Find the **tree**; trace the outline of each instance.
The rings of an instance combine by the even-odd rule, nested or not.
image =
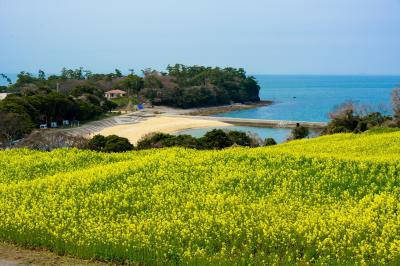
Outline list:
[[[158,132],[154,133],[153,133],[146,135],[139,140],[137,144],[137,149],[141,150],[142,149],[161,148],[166,147],[170,147],[175,145],[174,138],[174,136],[169,134]]]
[[[266,138],[264,141],[264,146],[272,146],[277,144],[277,142],[272,138]]]
[[[219,129],[213,129],[205,134],[204,136],[199,139],[199,148],[210,149],[220,149],[232,146],[233,144],[232,140],[229,137],[223,130]]]
[[[399,88],[392,90],[392,94],[391,98],[393,110],[395,121],[399,123],[400,125],[400,88]]]
[[[55,149],[64,148],[74,148],[83,149],[87,147],[88,140],[84,137],[80,136],[71,136],[61,132],[52,131],[48,131],[44,132],[41,130],[36,130],[19,142],[17,143],[16,148],[26,148],[45,151],[51,151]]]
[[[143,87],[144,81],[143,83],[143,78],[133,74],[130,74],[128,75],[120,81],[118,83],[116,86],[118,88],[122,89],[127,90],[129,94],[138,94],[139,92]]]
[[[38,79],[43,81],[44,80],[46,79],[46,76],[44,71],[39,69],[38,74]]]
[[[4,78],[7,82],[10,86],[12,83],[11,79],[6,75],[4,73],[0,73],[0,77]]]
[[[259,94],[260,87],[254,77],[246,76],[244,69],[226,68],[222,69],[217,67],[216,68],[200,66],[186,66],[181,64],[167,65],[167,73],[160,73],[151,69],[147,69],[143,70],[144,78],[144,92],[149,93],[148,89],[155,90],[159,89],[157,101],[152,101],[156,104],[185,108],[207,106],[212,106],[234,102],[238,102],[242,103],[256,101],[260,101]],[[143,94],[147,100],[146,94]],[[154,94],[149,95],[154,97]]]
[[[120,70],[119,69],[115,69],[115,76],[118,77],[122,77],[123,76]]]
[[[356,113],[356,105],[352,102],[345,102],[337,107],[334,111],[329,114],[329,116],[331,119],[325,131],[328,134],[340,133],[349,132],[353,132],[357,127],[359,120],[359,118]]]
[[[289,138],[289,140],[293,140],[306,138],[309,134],[309,132],[308,128],[304,127],[305,126],[300,126],[298,123],[295,128],[292,130],[291,135]]]
[[[22,71],[17,75],[17,79],[16,83],[17,85],[33,83],[35,80],[36,82],[36,78],[34,78],[32,74],[28,72]]]
[[[128,139],[114,135],[109,135],[111,136],[106,137],[106,141],[105,145],[103,149],[104,152],[122,152],[129,151],[134,149],[134,146],[130,143]]]
[[[106,144],[106,138],[102,135],[95,135],[92,139],[91,138],[87,144],[87,148],[91,150],[98,151],[102,151],[104,148]]]
[[[118,107],[118,104],[115,103],[111,101],[107,100],[103,103],[102,107],[103,109],[103,110],[107,112],[111,112],[113,110]]]
[[[335,111],[330,113],[329,115],[331,119],[323,133],[330,134],[351,132],[358,133],[363,132],[371,128],[384,125],[389,126],[393,126],[393,122],[391,117],[382,115],[380,112],[374,112],[370,106],[357,106],[351,102],[346,102],[337,107]],[[395,103],[396,101],[396,97],[395,92],[392,96],[392,102]],[[395,112],[395,106],[394,109]]]
[[[228,136],[233,143],[240,146],[251,146],[251,138],[245,133],[246,132],[236,131],[233,130],[228,132]]]
[[[88,142],[87,147],[88,149],[96,151],[109,152],[123,152],[133,150],[134,146],[130,143],[128,139],[114,135],[112,135],[105,137],[101,135],[96,135]]]
[[[0,140],[3,140],[7,147],[11,145],[13,141],[21,138],[27,133],[31,130],[32,126],[31,121],[25,116],[15,113],[8,113],[0,110]]]

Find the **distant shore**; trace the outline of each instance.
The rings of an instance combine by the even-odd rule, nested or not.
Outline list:
[[[255,102],[246,104],[239,104],[241,103],[227,105],[211,107],[194,108],[188,109],[188,111],[184,114],[188,115],[201,116],[207,116],[216,114],[229,112],[233,111],[244,110],[252,109],[264,106],[272,105],[273,101],[264,100],[264,101]]]

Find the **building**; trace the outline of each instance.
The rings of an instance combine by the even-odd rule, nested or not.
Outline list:
[[[106,92],[105,93],[105,97],[108,99],[116,98],[124,96],[126,93],[125,91],[119,90],[111,90]]]

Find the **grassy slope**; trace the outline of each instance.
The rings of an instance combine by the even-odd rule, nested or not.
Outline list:
[[[46,247],[61,254],[66,253],[86,258],[94,257],[105,260],[138,261],[150,264],[183,262],[200,264],[252,262],[258,264],[273,262],[285,264],[310,262],[348,264],[358,262],[379,263],[398,262],[400,251],[400,216],[397,211],[400,207],[400,132],[375,132],[356,135],[344,134],[291,142],[273,147],[252,149],[237,148],[220,151],[201,151],[173,149],[134,152],[123,154],[104,154],[73,150],[60,150],[49,153],[23,150],[0,151],[0,238],[24,245]]]

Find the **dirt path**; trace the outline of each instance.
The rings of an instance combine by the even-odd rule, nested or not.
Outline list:
[[[98,266],[113,265],[100,262],[79,259],[68,256],[60,256],[45,250],[34,250],[26,249],[9,244],[0,242],[0,266],[32,265],[37,266],[45,265],[48,266],[64,265],[89,266]]]

